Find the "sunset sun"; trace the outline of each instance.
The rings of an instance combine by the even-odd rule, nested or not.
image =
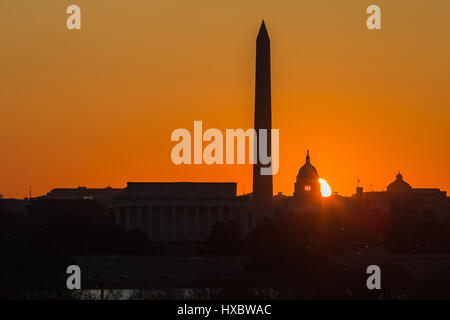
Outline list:
[[[319,178],[319,182],[321,187],[321,191],[322,197],[327,197],[331,196],[331,189],[326,180]]]

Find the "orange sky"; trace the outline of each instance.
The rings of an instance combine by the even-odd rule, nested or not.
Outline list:
[[[353,193],[358,176],[365,188],[384,189],[400,170],[412,187],[435,187],[450,191],[450,108],[450,25],[448,0],[344,1],[325,0],[307,1],[233,1],[56,0],[35,1],[0,0],[0,135],[1,139],[0,174],[0,193],[7,197],[25,197],[31,183],[34,196],[44,194],[54,187],[103,187],[107,185],[122,187],[129,181],[236,181],[239,193],[251,191],[252,169],[250,165],[176,166],[171,162],[171,132],[178,127],[193,130],[193,120],[202,120],[204,128],[248,128],[253,126],[255,41],[261,19],[266,19],[272,47],[272,105],[273,127],[280,129],[280,171],[274,178],[274,191],[292,195],[295,178],[309,147],[312,162],[334,191],[347,195]],[[382,31],[369,31],[365,26],[365,8],[370,4],[378,4],[382,11]],[[66,7],[74,2],[82,8],[82,31],[66,30]]]

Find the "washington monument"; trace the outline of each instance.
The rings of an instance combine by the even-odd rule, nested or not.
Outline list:
[[[260,129],[267,129],[267,154],[271,156],[272,152],[271,147],[271,85],[270,58],[270,39],[264,22],[263,20],[257,37],[256,50],[256,66],[255,89],[255,107],[254,128],[258,133]],[[273,181],[273,175],[261,175],[260,167],[268,167],[271,165],[264,165],[260,163],[259,158],[253,166],[253,211],[258,219],[266,216],[271,217],[272,211]],[[255,139],[255,144],[260,142]]]

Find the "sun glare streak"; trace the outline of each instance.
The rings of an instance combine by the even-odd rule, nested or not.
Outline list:
[[[319,178],[319,182],[321,187],[321,191],[322,197],[330,197],[332,192],[330,187],[326,181],[325,179]]]

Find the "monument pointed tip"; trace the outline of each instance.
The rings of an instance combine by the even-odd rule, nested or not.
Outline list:
[[[268,38],[268,34],[264,19],[262,21],[258,35],[258,38],[263,36]]]

